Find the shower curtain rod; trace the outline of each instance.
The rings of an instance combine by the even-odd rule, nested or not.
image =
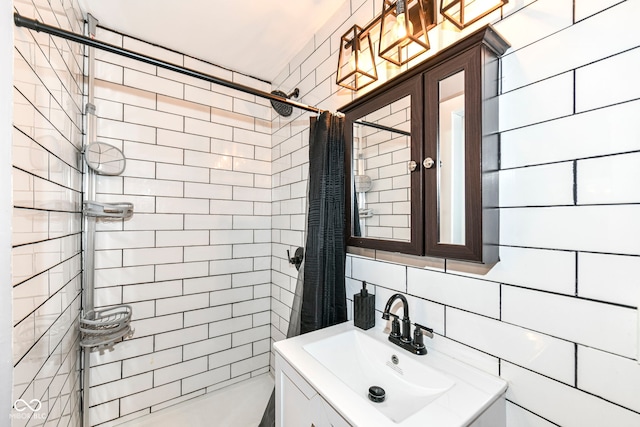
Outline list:
[[[247,86],[216,77],[211,75],[164,61],[84,36],[59,28],[48,25],[32,19],[24,17],[14,12],[14,22],[16,26],[23,27],[37,31],[46,33],[102,50],[136,60],[159,67],[185,75],[203,80],[229,88],[234,89],[263,98],[287,104],[300,109],[316,113],[321,113],[325,111],[318,108],[304,104],[276,95]]]

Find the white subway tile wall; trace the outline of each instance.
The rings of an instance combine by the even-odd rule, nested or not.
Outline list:
[[[97,198],[102,201],[128,201],[134,203],[134,216],[129,220],[98,224],[96,243],[97,305],[132,304],[134,337],[116,346],[113,352],[91,354],[92,379],[90,425],[109,425],[137,417],[250,377],[266,373],[269,369],[271,253],[271,110],[269,102],[205,82],[97,51],[96,100],[99,139],[122,148],[128,165],[121,177],[98,177]],[[268,91],[270,85],[135,39],[99,28],[97,38],[172,62],[182,64]],[[21,179],[22,187],[34,185]],[[41,232],[30,226],[31,233]]]
[[[640,297],[637,274],[640,263],[638,170],[640,93],[633,72],[639,66],[640,33],[629,31],[640,11],[640,2],[628,0],[515,0],[460,34],[443,22],[429,33],[433,48],[425,57],[489,22],[513,45],[502,59],[500,107],[501,150],[500,195],[501,219],[501,260],[494,268],[450,260],[440,266],[426,260],[417,269],[415,257],[377,253],[347,256],[347,296],[357,293],[363,280],[371,284],[378,312],[394,292],[406,294],[413,320],[432,326],[437,334],[427,345],[508,380],[507,417],[508,427],[587,426],[640,426],[638,343],[638,308]],[[286,249],[293,250],[303,240],[308,162],[308,115],[294,109],[294,115],[286,118],[273,115],[271,342],[285,339],[297,273],[286,261]],[[334,84],[340,36],[353,24],[363,25],[380,11],[380,0],[351,0],[327,23],[279,75],[272,86],[287,91],[299,86],[304,102],[335,110],[357,95]],[[377,68],[383,81],[401,71],[386,65]]]
[[[79,426],[81,422],[80,409],[80,378],[78,318],[81,305],[81,221],[82,173],[79,152],[82,145],[83,77],[83,48],[75,44],[16,27],[14,31],[14,55],[13,180],[12,280],[13,290],[13,400],[40,401],[43,406],[31,417],[22,419],[16,409],[8,409],[10,418],[2,421],[14,426],[59,425]],[[43,21],[76,32],[83,32],[83,15],[76,1],[33,2],[29,0],[15,0],[13,4],[17,12],[26,17]],[[109,375],[104,371],[102,379]]]

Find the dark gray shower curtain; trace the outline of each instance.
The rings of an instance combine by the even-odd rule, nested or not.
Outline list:
[[[344,232],[345,207],[344,200],[344,119],[324,111],[318,118],[311,118],[310,130],[309,155],[308,203],[305,257],[298,277],[288,331],[287,338],[346,321],[347,317],[345,282],[345,262],[346,250]],[[263,414],[259,427],[273,427],[275,423],[275,389]]]
[[[324,111],[317,119],[311,119],[309,150],[309,183],[307,229],[305,275],[301,314],[301,334],[343,322],[347,320],[347,311],[345,289],[345,237],[344,232],[345,218],[344,119]]]

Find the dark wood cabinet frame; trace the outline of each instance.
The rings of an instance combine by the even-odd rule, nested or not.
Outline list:
[[[490,26],[486,26],[340,109],[346,116],[345,130],[346,150],[345,162],[346,208],[347,216],[345,229],[347,245],[379,250],[462,260],[492,264],[499,260],[499,224],[498,191],[499,152],[498,107],[499,57],[509,48],[509,44]],[[357,237],[353,235],[353,219],[352,144],[353,121],[407,95],[411,95],[411,158],[419,164],[411,177],[411,238],[410,242]],[[462,70],[465,70],[465,245],[439,244],[437,168],[426,169],[421,165],[424,157],[437,157],[439,110],[438,82]]]

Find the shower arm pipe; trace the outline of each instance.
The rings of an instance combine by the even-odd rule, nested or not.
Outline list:
[[[148,56],[110,44],[87,37],[59,28],[42,23],[36,20],[24,17],[17,13],[14,13],[14,22],[16,26],[22,27],[60,37],[65,39],[129,58],[195,78],[207,81],[212,83],[267,99],[287,104],[300,109],[316,113],[321,113],[325,111],[319,108],[291,100],[287,98],[266,92],[244,85],[219,78],[214,76]]]

